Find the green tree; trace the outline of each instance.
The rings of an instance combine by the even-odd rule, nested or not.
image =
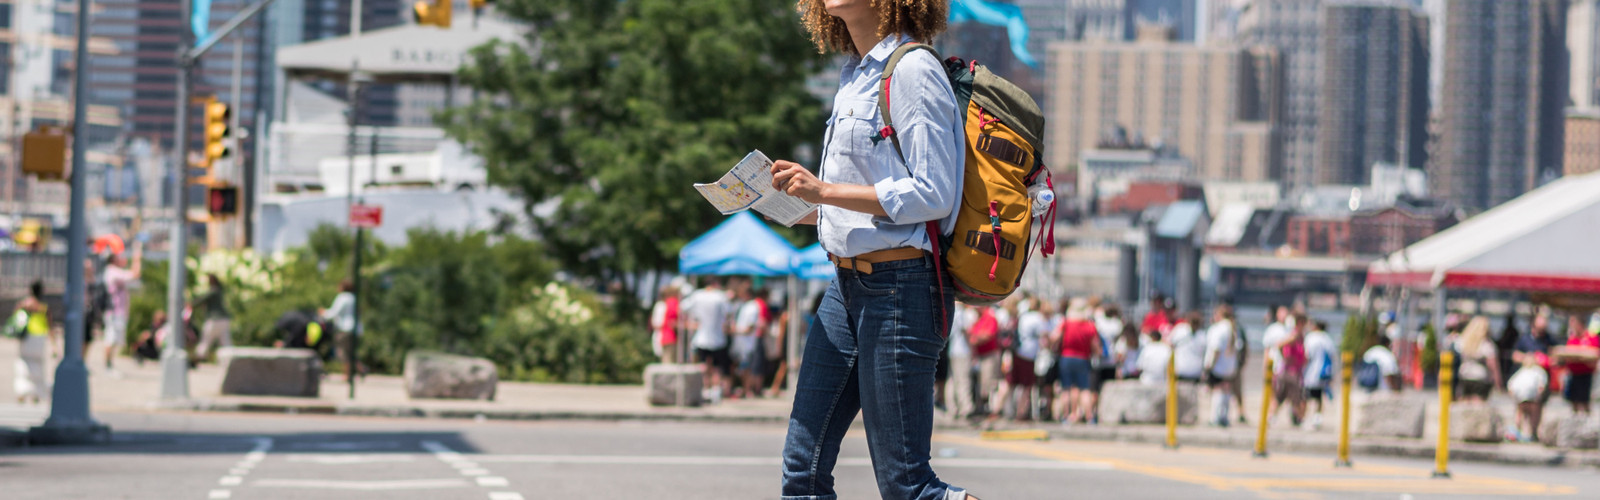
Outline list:
[[[791,0],[508,0],[497,3],[498,11],[531,28],[524,42],[496,41],[474,49],[459,72],[460,81],[484,97],[437,116],[448,134],[485,159],[490,182],[510,189],[526,200],[530,214],[534,205],[559,200],[553,216],[534,220],[536,230],[562,268],[581,277],[608,279],[620,274],[674,268],[680,248],[722,219],[691,187],[692,182],[714,180],[752,148],[776,158],[794,158],[797,146],[820,138],[826,114],[804,83],[823,61],[801,26]]]

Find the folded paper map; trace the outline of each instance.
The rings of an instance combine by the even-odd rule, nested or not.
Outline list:
[[[715,183],[693,185],[708,201],[724,215],[728,215],[749,209],[753,209],[771,219],[787,226],[792,226],[817,209],[816,205],[774,189],[771,169],[773,162],[757,149],[751,152]]]

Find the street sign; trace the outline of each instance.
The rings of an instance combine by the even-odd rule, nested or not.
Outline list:
[[[381,226],[382,222],[382,206],[376,205],[364,205],[356,204],[351,206],[349,216],[351,226],[362,228],[375,228]]]

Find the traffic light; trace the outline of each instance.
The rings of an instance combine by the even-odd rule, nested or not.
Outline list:
[[[203,166],[208,169],[215,160],[229,157],[231,152],[226,142],[231,134],[228,124],[231,114],[229,106],[219,101],[215,97],[207,98],[204,104],[204,131],[205,141]]]
[[[65,128],[52,126],[42,126],[37,129],[24,135],[22,147],[22,169],[25,174],[33,174],[42,179],[60,179],[64,178],[67,155],[67,133]]]
[[[443,28],[449,28],[451,24],[452,0],[419,0],[413,4],[413,17],[418,25],[431,25]]]
[[[470,0],[470,5],[472,9],[477,10],[482,8],[489,4],[494,2],[494,0]]]
[[[207,197],[207,210],[212,218],[229,217],[237,215],[238,209],[238,187],[230,185],[219,185],[208,188]]]

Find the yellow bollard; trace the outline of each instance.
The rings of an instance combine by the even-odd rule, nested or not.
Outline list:
[[[1436,455],[1436,468],[1431,477],[1446,479],[1451,477],[1448,467],[1450,430],[1450,411],[1453,393],[1453,380],[1454,376],[1453,367],[1455,356],[1453,352],[1445,351],[1440,353],[1439,381],[1438,386],[1440,405],[1440,422]]]
[[[1178,448],[1176,428],[1178,423],[1178,406],[1177,377],[1175,371],[1175,348],[1169,356],[1167,368],[1167,376],[1166,425],[1167,434],[1165,448],[1173,450]]]
[[[1338,446],[1338,456],[1335,463],[1335,467],[1352,467],[1350,456],[1349,439],[1351,406],[1350,401],[1354,359],[1354,353],[1347,351],[1342,353],[1342,364],[1340,384],[1340,419],[1341,417]]]
[[[1264,385],[1261,408],[1261,417],[1259,421],[1257,440],[1253,456],[1257,458],[1267,458],[1266,443],[1269,421],[1269,406],[1274,396],[1273,391],[1273,370],[1274,364],[1272,358],[1266,357],[1264,365]]]

